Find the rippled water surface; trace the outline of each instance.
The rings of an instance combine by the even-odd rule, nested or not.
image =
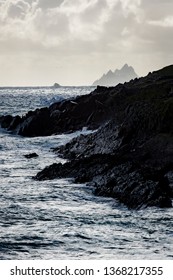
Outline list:
[[[10,134],[0,129],[0,253],[0,259],[129,259],[173,259],[173,209],[163,209],[151,208],[138,211],[130,211],[112,199],[93,196],[92,188],[84,185],[74,184],[72,178],[68,180],[55,180],[40,182],[31,179],[36,173],[47,165],[57,162],[65,161],[56,157],[51,148],[65,143],[81,132],[68,135],[61,135],[46,137],[24,138]],[[62,88],[61,93],[57,90],[51,92],[47,89],[27,89],[8,89],[0,89],[0,114],[7,113],[22,114],[28,110],[47,105],[60,98],[67,98],[76,94],[84,94],[89,92],[90,88]],[[24,155],[35,151],[40,157],[27,160]]]
[[[70,98],[70,97],[74,97],[77,95],[81,95],[90,93],[96,87],[61,87],[57,88],[51,87],[36,87],[32,88],[28,87],[24,87],[20,88],[0,88],[0,115],[5,114],[13,114],[13,115],[17,114],[21,115],[25,113],[29,110],[31,110],[45,106],[48,106],[52,104],[57,101]]]

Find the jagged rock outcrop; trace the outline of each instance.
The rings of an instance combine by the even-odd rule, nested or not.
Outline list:
[[[89,95],[57,103],[47,108],[28,113],[29,115],[17,120],[18,133],[22,133],[22,128],[26,129],[27,120],[30,125],[30,129],[26,134],[32,136],[30,132],[34,127],[34,136],[39,131],[33,126],[37,123],[41,126],[41,114],[45,115],[45,126],[42,127],[42,134],[47,135],[54,133],[73,131],[87,126],[93,129],[98,129],[90,135],[82,135],[62,147],[58,147],[55,151],[59,155],[69,159],[65,164],[53,164],[37,174],[35,179],[40,180],[59,178],[63,177],[72,178],[77,182],[91,184],[95,194],[114,197],[124,204],[128,207],[137,209],[148,206],[168,207],[172,207],[173,189],[173,73],[173,67],[172,65],[149,74],[145,77],[131,81],[111,88],[99,87]],[[9,128],[13,119],[9,116],[0,118],[1,124]]]
[[[74,177],[76,183],[86,183],[91,182],[94,187],[94,191],[96,195],[112,197],[117,199],[128,207],[138,209],[148,206],[167,207],[171,207],[172,205],[171,200],[172,194],[168,179],[164,176],[164,172],[161,170],[157,171],[153,169],[149,170],[143,170],[136,165],[133,161],[128,161],[123,158],[107,155],[97,155],[97,154],[89,157],[73,160],[64,164],[53,164],[37,174],[36,179],[38,180],[42,180],[66,177],[69,178]]]
[[[129,66],[126,64],[119,70],[117,69],[113,72],[110,70],[99,79],[94,82],[93,85],[94,86],[100,85],[101,86],[115,86],[120,83],[128,82],[132,79],[134,79],[138,77],[138,76],[135,72],[133,68],[134,67]]]

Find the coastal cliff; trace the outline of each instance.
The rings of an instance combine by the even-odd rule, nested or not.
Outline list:
[[[35,176],[35,180],[42,180],[66,177],[73,177],[76,183],[87,183],[93,186],[94,193],[97,195],[109,196],[119,200],[129,208],[139,209],[147,206],[168,207],[172,207],[173,187],[173,95],[173,65],[171,65],[149,74],[145,77],[133,80],[124,84],[120,84],[115,87],[97,87],[93,92],[88,95],[69,100],[58,102],[49,107],[35,110],[22,117],[16,116],[1,116],[0,119],[1,126],[20,135],[30,137],[72,132],[86,127],[97,130],[89,135],[82,135],[74,139],[69,143],[62,147],[58,147],[55,151],[58,155],[67,158],[69,161],[64,164],[54,164],[45,168]]]

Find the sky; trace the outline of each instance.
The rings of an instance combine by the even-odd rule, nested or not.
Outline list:
[[[173,63],[173,0],[0,0],[0,86],[23,86],[52,85],[56,82],[62,85],[90,85],[97,79],[109,70],[120,69],[126,63],[134,67],[136,73],[140,76],[146,75],[149,71],[153,71]]]

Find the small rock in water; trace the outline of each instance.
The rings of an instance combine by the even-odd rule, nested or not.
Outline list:
[[[29,158],[27,159],[34,158],[38,157],[38,154],[35,153],[32,153],[24,155],[24,157]]]

